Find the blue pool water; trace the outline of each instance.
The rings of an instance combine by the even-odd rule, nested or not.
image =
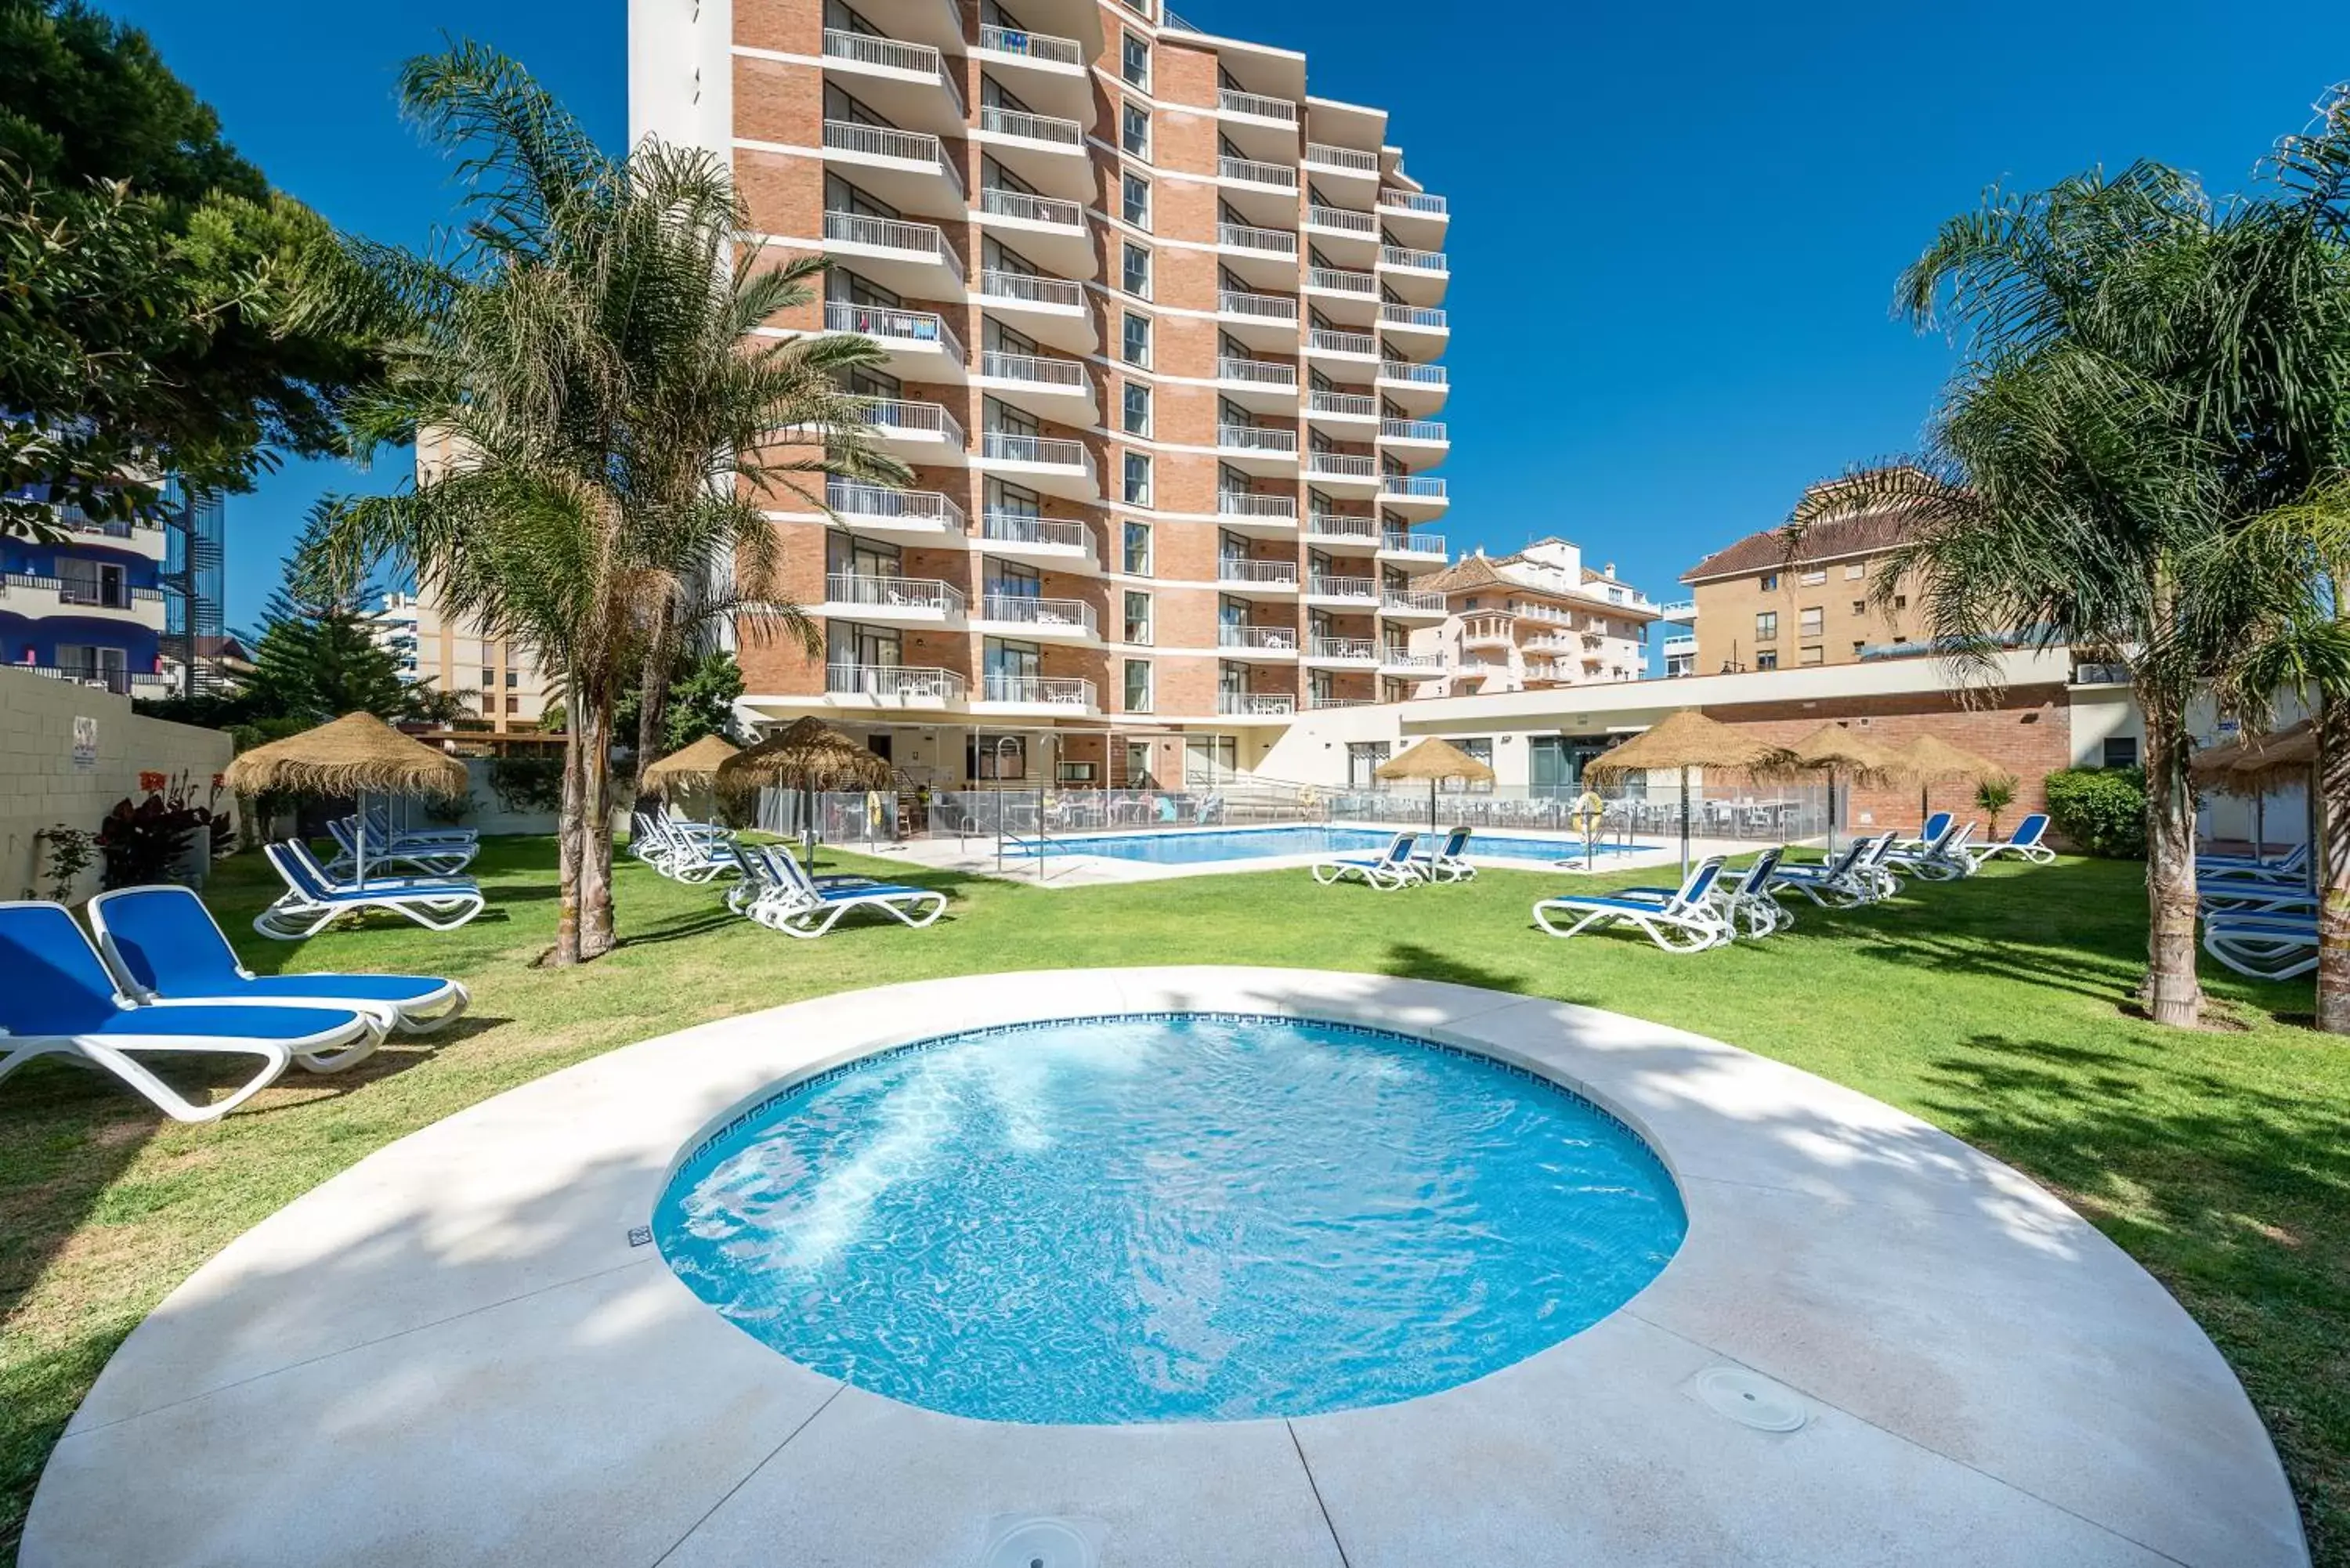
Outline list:
[[[1084,855],[1165,865],[1179,865],[1293,856],[1374,854],[1385,848],[1394,836],[1390,829],[1313,826],[1238,830],[1171,830],[1131,835],[1110,835],[1048,839],[1044,852],[1049,855]],[[1523,859],[1550,866],[1568,857],[1579,863],[1586,853],[1581,839],[1515,837],[1473,833],[1467,852],[1471,857]],[[1624,846],[1601,843],[1595,846],[1599,857],[1626,852]],[[1429,838],[1424,833],[1414,852],[1426,853]]]
[[[1025,1422],[1127,1423],[1300,1416],[1396,1401],[1447,1388],[1518,1361],[1585,1328],[1638,1293],[1674,1254],[1686,1224],[1676,1187],[1645,1143],[1577,1096],[1511,1067],[1386,1032],[1286,1019],[1181,1013],[1085,1020],[955,1034],[839,1068],[776,1096],[687,1159],[660,1200],[653,1230],[667,1261],[689,1287],[754,1336],[806,1366],[882,1395],[963,1417]]]

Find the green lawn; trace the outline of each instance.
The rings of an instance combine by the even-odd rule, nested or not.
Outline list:
[[[241,940],[255,968],[419,970],[460,975],[474,989],[473,1014],[445,1037],[391,1046],[342,1077],[292,1076],[220,1125],[192,1128],[163,1121],[108,1078],[38,1063],[0,1085],[0,1552],[9,1555],[47,1449],[114,1345],[173,1286],[242,1230],[373,1149],[490,1095],[615,1046],[708,1020],[860,985],[1000,969],[1230,961],[1354,970],[1471,983],[1595,1004],[1704,1033],[1804,1067],[1903,1107],[2016,1165],[2060,1193],[2164,1280],[2238,1368],[2285,1455],[2320,1563],[2350,1568],[2350,1046],[2297,1026],[2309,990],[2212,980],[2225,1027],[2203,1033],[2161,1033],[2126,1012],[2143,948],[2138,866],[2073,861],[2043,871],[2011,867],[1847,916],[1804,909],[1794,933],[1693,958],[1669,958],[1630,938],[1547,940],[1529,925],[1527,904],[1559,878],[1489,871],[1472,884],[1385,895],[1312,887],[1301,870],[1066,891],[888,868],[956,895],[947,919],[922,934],[879,925],[799,943],[725,915],[713,889],[679,888],[629,862],[619,875],[621,950],[580,971],[533,969],[555,922],[551,844],[495,842],[478,868],[494,897],[491,914],[446,937],[387,924],[289,945]],[[247,857],[220,868],[213,902],[236,933],[266,898],[265,867]]]

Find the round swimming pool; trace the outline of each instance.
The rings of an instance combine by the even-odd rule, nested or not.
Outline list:
[[[690,1153],[661,1197],[654,1232],[667,1261],[690,1288],[749,1333],[804,1365],[879,1394],[954,1415],[1008,1421],[1098,1424],[1294,1417],[1397,1401],[1448,1388],[1518,1361],[1592,1324],[1648,1284],[1678,1249],[1686,1225],[1678,1190],[1648,1147],[1608,1114],[1558,1085],[1496,1061],[1385,1031],[1284,1017],[1184,1012],[1073,1020],[952,1034],[853,1063],[780,1091]]]

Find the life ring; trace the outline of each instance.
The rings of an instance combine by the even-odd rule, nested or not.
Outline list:
[[[1571,830],[1587,838],[1596,836],[1604,823],[1605,803],[1594,793],[1586,791],[1576,799],[1570,811],[1568,820]]]

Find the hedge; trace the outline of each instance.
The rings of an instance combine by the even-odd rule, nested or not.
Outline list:
[[[2106,857],[2143,858],[2146,853],[2146,786],[2143,768],[2134,766],[2116,768],[2072,768],[2047,774],[2043,786],[2052,824],[2057,834],[2078,850]]]

